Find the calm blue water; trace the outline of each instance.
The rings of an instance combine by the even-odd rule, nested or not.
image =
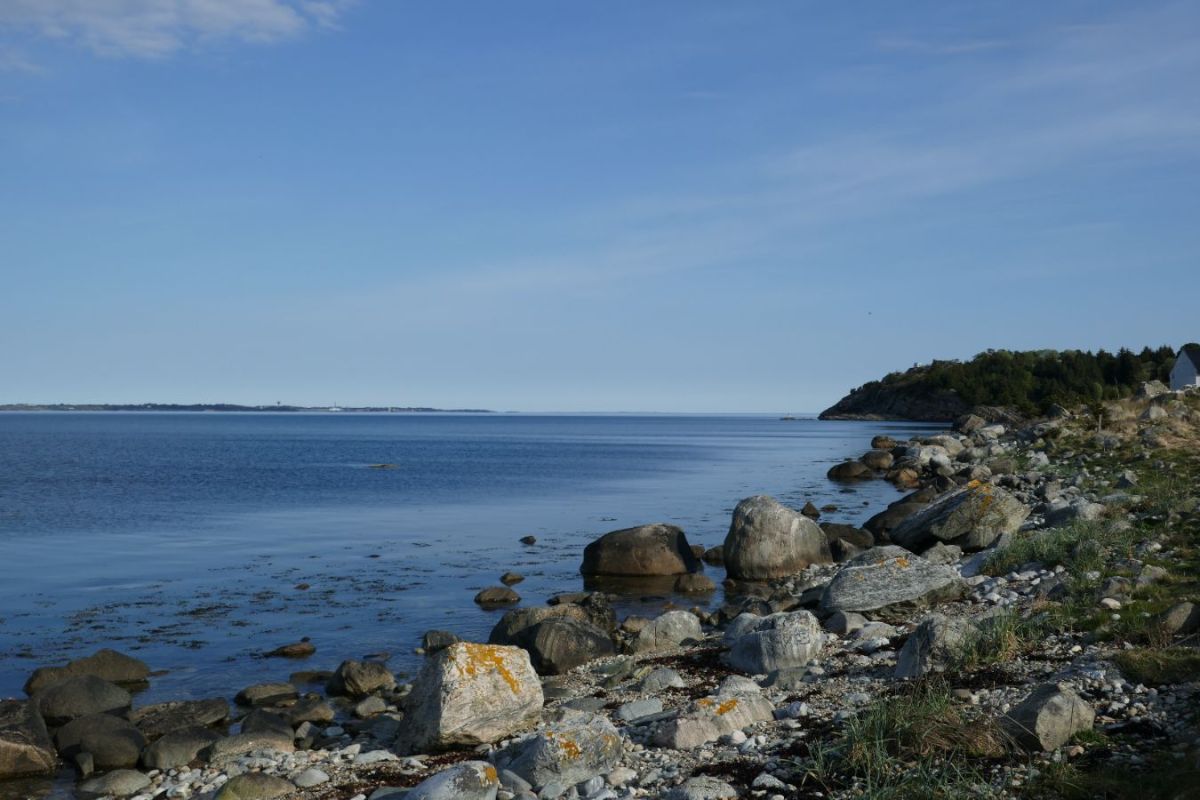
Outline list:
[[[902,435],[929,427],[891,423],[787,422],[764,416],[614,416],[87,413],[0,413],[0,696],[16,696],[31,669],[110,646],[134,653],[164,671],[141,701],[232,694],[248,682],[285,678],[293,668],[334,668],[341,659],[388,652],[392,669],[410,672],[418,662],[412,651],[427,628],[447,628],[465,636],[486,636],[499,614],[477,609],[471,597],[511,568],[527,576],[516,588],[528,604],[542,604],[550,594],[583,588],[577,572],[584,544],[607,530],[665,520],[683,526],[692,542],[710,546],[723,540],[734,504],[752,493],[770,493],[789,503],[838,504],[833,520],[859,523],[897,494],[880,480],[845,489],[823,478],[830,464],[865,450],[875,433]],[[309,635],[319,652],[302,663],[256,658],[256,654]],[[624,610],[652,611],[664,598],[629,597]],[[517,542],[530,533],[540,540],[531,548]]]

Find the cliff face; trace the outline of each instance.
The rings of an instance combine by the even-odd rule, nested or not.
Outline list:
[[[952,390],[935,390],[919,385],[901,383],[889,385],[873,381],[855,390],[818,416],[823,420],[901,420],[931,422],[949,422],[969,411],[969,406]]]

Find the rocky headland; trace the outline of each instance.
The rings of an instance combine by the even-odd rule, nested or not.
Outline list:
[[[888,480],[909,492],[859,527],[822,523],[820,508],[793,509],[762,495],[738,503],[724,543],[704,548],[672,524],[652,524],[605,534],[580,553],[585,585],[664,586],[705,598],[716,589],[701,563],[725,572],[725,604],[714,610],[673,608],[654,618],[618,618],[602,589],[552,597],[546,605],[521,605],[510,572],[479,603],[510,605],[486,642],[463,642],[451,631],[429,631],[423,640],[424,666],[412,680],[400,680],[382,662],[346,660],[332,673],[290,671],[285,664],[313,653],[310,642],[280,643],[279,682],[241,687],[234,697],[138,705],[135,691],[155,678],[150,665],[112,650],[33,672],[23,698],[0,701],[0,796],[47,796],[46,775],[72,774],[78,797],[250,800],[616,799],[625,798],[992,798],[1195,797],[1200,781],[1200,649],[1200,394],[1170,393],[1148,383],[1137,397],[1015,425],[964,414],[951,431],[901,443],[877,436],[862,455],[830,469],[831,481]]]

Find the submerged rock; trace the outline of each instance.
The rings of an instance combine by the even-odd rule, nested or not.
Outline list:
[[[670,524],[656,523],[610,532],[586,546],[580,572],[585,576],[644,577],[676,575],[699,571],[701,567],[682,529]]]
[[[130,708],[132,698],[127,690],[93,675],[82,675],[57,683],[37,696],[39,709],[46,722],[52,726],[64,724],[74,719],[94,714],[122,712]]]
[[[150,671],[146,663],[117,651],[109,649],[101,649],[92,655],[72,661],[64,666],[49,666],[36,669],[25,683],[24,690],[30,696],[49,688],[68,679],[85,675],[90,675],[115,684],[131,684],[143,682],[148,678]]]

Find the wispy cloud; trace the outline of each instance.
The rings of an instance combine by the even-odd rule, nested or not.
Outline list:
[[[878,40],[878,49],[888,52],[908,53],[924,56],[949,56],[964,55],[997,50],[1011,47],[1013,43],[1005,39],[973,39],[969,38],[945,40],[920,39],[903,36],[885,36]]]
[[[295,37],[314,27],[334,28],[351,0],[6,0],[0,6],[0,29],[21,33],[31,32],[42,37],[77,44],[103,56],[146,58],[161,58],[193,45],[229,39],[252,43],[275,42]]]
[[[0,73],[10,72],[32,74],[38,74],[45,72],[43,68],[18,49],[0,44]]]

